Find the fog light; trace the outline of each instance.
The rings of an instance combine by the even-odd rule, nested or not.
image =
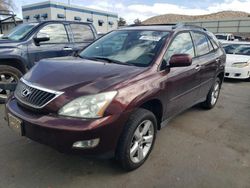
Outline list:
[[[80,148],[78,149],[82,148],[83,149],[92,148],[96,147],[99,143],[100,139],[98,138],[90,140],[78,141],[73,144],[73,148]]]

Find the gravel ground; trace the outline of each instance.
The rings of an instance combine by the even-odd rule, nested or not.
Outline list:
[[[135,171],[125,174],[113,160],[106,160],[86,159],[80,156],[75,156],[62,154],[46,146],[34,142],[24,137],[19,137],[9,129],[3,119],[4,113],[4,106],[0,105],[0,188],[7,188],[11,187],[20,188],[50,188],[105,187],[109,188],[114,187],[141,187],[145,188],[150,187],[159,187],[212,188],[216,187],[235,188],[241,187],[246,188],[250,187],[250,82],[228,81],[223,85],[221,96],[216,108],[210,111],[203,110],[198,107],[194,107],[178,116],[169,123],[170,124],[158,132],[156,144],[148,160],[142,167]]]

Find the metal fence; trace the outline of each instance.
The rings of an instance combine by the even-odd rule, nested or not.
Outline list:
[[[240,34],[245,36],[250,37],[250,18],[242,18],[240,19],[235,19],[217,20],[208,20],[190,21],[183,22],[186,23],[201,26],[206,28],[210,31],[214,33],[229,33]]]

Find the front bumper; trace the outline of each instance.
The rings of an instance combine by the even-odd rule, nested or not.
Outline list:
[[[54,115],[43,115],[29,111],[23,108],[18,105],[16,99],[12,98],[7,102],[6,107],[6,114],[9,113],[22,120],[23,135],[33,140],[43,144],[48,145],[62,152],[67,153],[73,153],[89,155],[94,155],[108,157],[113,156],[114,154],[119,137],[123,129],[123,127],[128,117],[128,113],[124,113],[119,115],[114,115],[98,119],[90,120],[74,119],[56,116]],[[99,143],[96,147],[87,149],[78,149],[72,148],[73,143],[78,141],[95,139],[97,138],[101,139]]]
[[[250,67],[248,66],[243,68],[231,67],[225,67],[225,77],[227,78],[242,79],[246,79],[250,77]]]

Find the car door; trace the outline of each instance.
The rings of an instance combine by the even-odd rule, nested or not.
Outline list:
[[[73,52],[73,47],[71,42],[70,42],[68,34],[65,28],[65,25],[61,23],[50,23],[48,24],[47,24],[41,28],[39,30],[35,35],[35,37],[43,36],[45,35],[49,36],[49,40],[41,42],[38,45],[34,40],[28,47],[29,58],[32,64],[44,58],[49,58],[67,56],[72,54]]]
[[[167,67],[170,59],[172,55],[177,54],[189,54],[193,58],[191,66],[183,67],[177,67],[168,69],[168,68],[164,69],[161,73],[163,76],[163,83],[164,92],[163,92],[165,100],[165,105],[164,119],[171,117],[177,114],[183,110],[187,108],[192,106],[197,97],[199,89],[199,79],[198,75],[199,69],[197,69],[198,64],[196,59],[195,54],[194,47],[190,32],[183,32],[179,34],[173,39],[164,56],[162,65],[166,64]]]
[[[198,98],[200,99],[204,99],[205,98],[213,83],[219,64],[220,60],[219,55],[217,49],[214,49],[208,37],[203,33],[196,31],[198,32],[192,32],[192,36],[195,44],[195,47],[197,55],[197,60],[200,67],[199,75],[200,79],[200,89],[198,94]]]
[[[95,36],[93,31],[89,24],[85,24],[75,23],[71,23],[70,26],[72,33],[74,41],[74,47],[73,47],[75,52],[78,52],[82,50],[92,42],[95,40]]]

